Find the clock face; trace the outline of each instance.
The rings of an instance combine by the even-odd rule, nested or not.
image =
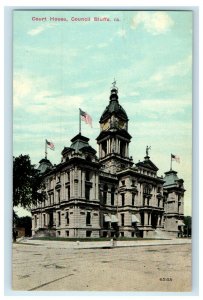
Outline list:
[[[121,120],[119,120],[118,125],[118,126],[120,129],[124,129],[125,127],[125,122]]]
[[[107,130],[109,127],[109,121],[106,121],[106,122],[102,124],[102,130]]]

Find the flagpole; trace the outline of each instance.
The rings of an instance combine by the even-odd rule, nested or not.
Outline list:
[[[81,120],[80,107],[79,110],[79,134],[81,134]]]
[[[171,155],[171,161],[170,166],[170,170],[172,170],[172,153]]]
[[[45,159],[47,159],[47,143],[45,138]]]

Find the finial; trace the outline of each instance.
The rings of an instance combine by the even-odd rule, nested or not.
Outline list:
[[[118,88],[116,86],[116,81],[114,76],[114,82],[111,84],[113,85],[111,89],[111,94],[117,94],[118,92]]]
[[[112,84],[114,89],[115,87],[116,89],[116,81],[114,76],[114,82]]]

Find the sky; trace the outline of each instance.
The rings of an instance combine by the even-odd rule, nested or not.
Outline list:
[[[55,144],[55,151],[48,150],[48,158],[54,165],[61,162],[61,152],[65,146],[70,146],[70,141],[79,131],[79,108],[90,114],[93,120],[93,128],[82,122],[82,134],[90,138],[90,145],[97,150],[96,138],[100,133],[99,120],[105,108],[109,102],[110,90],[115,77],[118,89],[119,102],[125,110],[129,118],[129,132],[132,136],[129,151],[135,163],[144,159],[146,146],[151,146],[150,158],[159,169],[158,174],[160,176],[170,169],[170,159],[171,153],[180,157],[180,164],[173,162],[173,169],[177,171],[179,178],[183,178],[185,187],[185,215],[191,215],[192,199],[192,37],[192,12],[187,11],[15,11],[13,18],[13,155],[29,154],[33,164],[38,164],[45,154],[45,138]],[[50,21],[50,17],[61,18],[66,18],[68,21]],[[111,21],[94,21],[94,17],[109,18]],[[76,21],[71,18],[90,18],[90,21]],[[46,18],[46,21],[36,21],[31,18]],[[19,210],[19,214],[24,214],[23,210]]]

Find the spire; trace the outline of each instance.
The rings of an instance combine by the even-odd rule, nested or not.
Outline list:
[[[118,89],[116,86],[116,81],[115,79],[113,83],[112,81],[111,93],[110,96],[110,100],[108,105],[104,111],[100,119],[100,123],[104,122],[114,114],[117,117],[121,119],[122,119],[122,121],[126,122],[129,120],[125,111],[119,103],[118,98]]]

